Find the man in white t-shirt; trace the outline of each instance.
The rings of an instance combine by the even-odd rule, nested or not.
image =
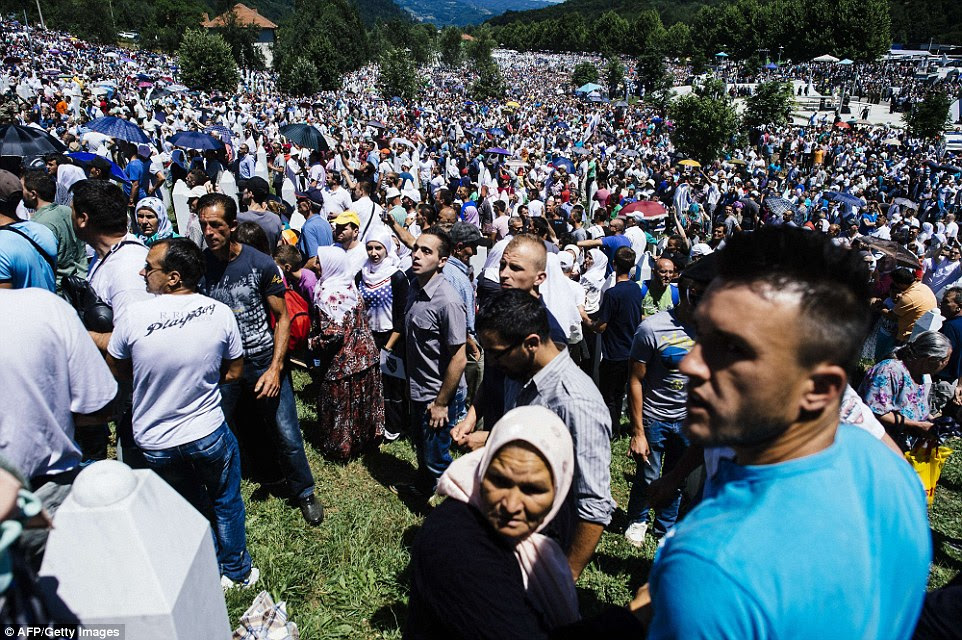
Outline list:
[[[82,180],[73,185],[73,223],[78,238],[91,246],[96,254],[88,270],[87,278],[98,297],[112,308],[114,325],[122,320],[129,304],[153,296],[145,290],[142,278],[138,275],[147,255],[147,249],[141,241],[127,230],[127,198],[117,184],[102,180]],[[142,467],[143,463],[136,451],[130,430],[130,412],[131,388],[122,382],[115,408],[122,461],[133,467]],[[99,458],[105,454],[108,435],[107,425],[84,427],[82,436],[85,456]],[[106,352],[111,334],[89,331],[99,350]]]
[[[29,479],[34,492],[41,500],[51,516],[67,496],[82,459],[81,453],[74,441],[75,426],[85,420],[106,421],[108,409],[117,392],[117,385],[101,355],[85,330],[76,312],[63,300],[47,290],[35,287],[16,290],[0,289],[0,314],[8,325],[0,334],[0,388],[0,454]],[[46,539],[46,530],[26,531],[20,541],[31,560],[38,560]]]
[[[159,241],[150,249],[140,274],[154,298],[132,304],[111,335],[108,352],[122,376],[133,379],[133,436],[147,463],[199,511],[209,516],[216,539],[222,583],[227,588],[240,584],[246,588],[256,582],[259,572],[252,567],[245,540],[245,511],[240,492],[241,475],[239,446],[222,413],[219,383],[239,380],[243,369],[243,346],[235,315],[225,304],[195,292],[205,270],[203,255],[197,245],[185,237]]]

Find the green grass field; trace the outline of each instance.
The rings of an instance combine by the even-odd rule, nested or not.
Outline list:
[[[406,614],[409,547],[423,519],[387,488],[388,484],[414,479],[414,451],[406,441],[385,445],[380,451],[342,466],[323,460],[309,444],[315,417],[312,404],[299,393],[298,408],[317,485],[317,493],[326,510],[326,520],[319,529],[306,526],[297,511],[278,498],[259,499],[252,495],[256,486],[245,481],[243,491],[247,506],[248,545],[255,564],[262,572],[261,582],[252,591],[228,593],[228,606],[233,626],[261,588],[269,591],[275,600],[286,600],[290,617],[299,627],[302,638],[400,638]],[[605,533],[594,558],[578,584],[583,613],[589,614],[610,603],[625,605],[638,587],[645,582],[656,547],[651,538],[644,549],[633,548],[623,539],[624,510],[618,509],[610,531]],[[953,443],[960,453],[953,455],[943,473],[931,517],[935,558],[930,574],[931,589],[946,583],[962,569],[962,553],[949,544],[962,545],[962,441]],[[613,443],[612,490],[618,505],[626,504],[628,493],[627,474],[634,472],[627,454],[627,440],[623,438]],[[295,372],[295,388],[301,391],[308,380],[306,374]]]

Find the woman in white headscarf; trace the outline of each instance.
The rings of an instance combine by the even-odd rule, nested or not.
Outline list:
[[[362,301],[355,285],[345,251],[339,247],[321,246],[317,253],[318,284],[315,288],[311,334],[308,343],[313,362],[312,376],[318,384],[317,403],[318,433],[316,438],[323,454],[339,461],[350,460],[380,441],[384,422],[384,410],[379,353],[370,330]]]
[[[571,435],[561,418],[540,406],[524,406],[509,411],[495,424],[485,447],[456,459],[441,478],[436,493],[447,498],[427,518],[411,549],[411,587],[405,636],[421,638],[514,638],[547,639],[550,632],[575,624],[579,630],[570,637],[641,637],[642,628],[627,609],[611,608],[597,618],[581,621],[571,569],[560,545],[542,532],[563,508],[572,484],[575,464]]]
[[[389,352],[392,356],[386,363],[387,371],[398,371],[399,376],[383,375],[383,383],[385,414],[385,439],[395,440],[407,424],[406,397],[406,381],[402,376],[403,372],[400,367],[391,368],[391,363],[403,362],[404,349],[402,341],[405,309],[410,284],[400,267],[400,262],[393,234],[386,225],[379,225],[369,232],[366,247],[368,259],[357,277],[359,291],[364,303],[367,317],[377,349]]]
[[[164,203],[157,197],[144,197],[136,204],[135,211],[138,224],[140,228],[139,238],[149,247],[160,240],[178,236],[174,232]]]
[[[566,336],[570,340],[575,327],[581,323],[581,316],[575,300],[571,295],[569,281],[562,268],[558,255],[548,252],[546,263],[546,278],[539,288],[539,293],[543,297],[545,305],[561,326]]]
[[[82,168],[72,164],[59,164],[57,171],[57,187],[55,199],[56,203],[65,206],[70,206],[73,196],[70,190],[75,183],[88,178]]]
[[[579,281],[585,292],[584,315],[582,315],[584,340],[589,356],[582,361],[581,368],[597,382],[598,378],[598,364],[600,360],[600,334],[587,329],[599,311],[602,293],[607,288],[608,278],[606,274],[608,258],[599,248],[593,248],[585,252],[583,274]]]

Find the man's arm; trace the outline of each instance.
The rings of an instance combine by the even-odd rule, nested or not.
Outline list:
[[[605,527],[601,524],[579,519],[576,525],[571,546],[567,554],[568,561],[574,581],[576,582],[592,557]]]
[[[406,228],[398,224],[394,216],[389,214],[385,219],[387,224],[392,231],[396,234],[398,238],[404,245],[410,249],[414,246],[416,239]]]
[[[235,382],[240,379],[243,371],[243,357],[232,359],[223,359],[220,371],[220,383],[222,384]]]
[[[629,415],[632,432],[628,453],[629,457],[640,457],[647,465],[650,448],[643,428],[643,382],[647,372],[647,364],[643,362],[633,361],[631,373],[629,379]]]
[[[586,240],[578,241],[576,245],[580,248],[587,248],[585,249],[600,247],[602,246],[602,239],[588,239]]]
[[[270,366],[261,376],[257,382],[254,389],[257,399],[268,397],[274,398],[279,395],[281,380],[290,334],[290,321],[284,297],[277,295],[269,295],[267,298],[270,309],[276,319],[276,324],[274,330],[274,347],[273,358]]]
[[[434,429],[440,429],[448,423],[448,406],[456,391],[466,364],[466,351],[465,344],[455,345],[455,351],[445,371],[441,388],[436,398],[428,407],[430,418],[430,426]]]

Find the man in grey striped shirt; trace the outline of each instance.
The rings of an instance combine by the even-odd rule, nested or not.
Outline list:
[[[600,393],[592,381],[571,359],[566,350],[559,350],[551,339],[546,309],[539,300],[522,290],[504,290],[494,296],[480,311],[476,323],[479,338],[485,350],[486,361],[506,373],[505,411],[518,406],[541,405],[557,413],[569,428],[575,444],[576,467],[574,484],[569,499],[569,508],[562,511],[553,527],[562,539],[574,579],[578,578],[592,556],[605,526],[609,525],[615,505],[610,493],[611,429],[610,416]],[[572,531],[564,532],[566,515]]]

